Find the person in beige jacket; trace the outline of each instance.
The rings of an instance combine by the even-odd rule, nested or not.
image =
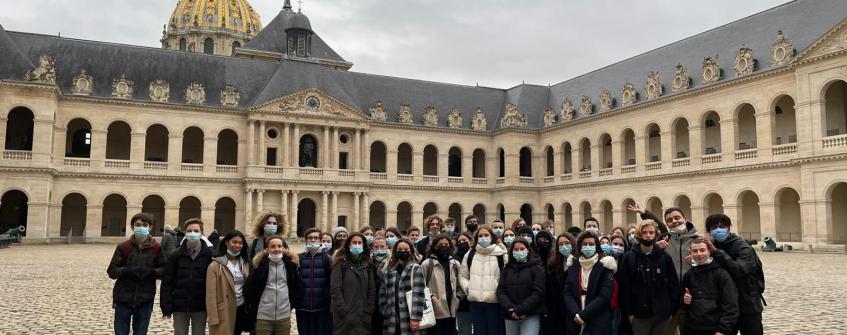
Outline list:
[[[246,239],[240,231],[235,230],[226,234],[219,246],[218,257],[214,258],[207,269],[206,286],[206,304],[209,329],[209,335],[230,335],[253,330],[253,326],[249,320],[243,290],[246,279],[250,273],[251,267],[246,250]]]
[[[504,333],[504,321],[497,298],[496,291],[499,282],[500,272],[504,267],[506,260],[504,256],[506,248],[499,240],[490,226],[479,226],[474,237],[474,247],[465,256],[460,271],[460,286],[463,292],[467,292],[467,298],[469,302],[474,334],[481,335],[500,335]]]
[[[452,257],[454,250],[451,235],[441,234],[433,237],[427,252],[428,257],[423,261],[421,265],[427,285],[430,289],[433,308],[436,319],[436,325],[429,330],[429,334],[450,335],[456,334],[456,317],[460,299],[463,295],[459,286],[459,275],[461,264]]]

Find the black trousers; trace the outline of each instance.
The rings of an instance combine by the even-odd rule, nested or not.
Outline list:
[[[740,314],[737,322],[735,328],[734,334],[738,334],[740,332],[741,335],[763,335],[762,314],[761,312],[759,313],[754,313]]]
[[[426,330],[429,335],[453,335],[457,334],[456,322],[456,318],[445,318],[436,320],[436,325]]]

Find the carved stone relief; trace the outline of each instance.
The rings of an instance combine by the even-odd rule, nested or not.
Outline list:
[[[573,119],[574,108],[572,103],[569,99],[565,99],[562,104],[561,107],[560,113],[560,117],[562,121],[569,121]]]
[[[527,124],[527,119],[526,115],[520,112],[517,107],[513,104],[509,103],[510,104],[506,104],[505,110],[505,114],[501,120],[501,128],[514,127],[525,127]]]
[[[688,89],[690,86],[690,79],[688,75],[687,69],[685,69],[680,63],[676,68],[672,83],[672,91],[677,92]]]
[[[614,106],[614,99],[608,89],[604,89],[601,94],[600,97],[600,111],[607,111],[611,110]]]
[[[125,74],[122,74],[120,78],[113,80],[112,87],[112,96],[116,98],[123,99],[132,99],[134,92],[134,84],[132,80],[127,79]]]
[[[424,125],[429,126],[437,126],[438,124],[438,117],[436,108],[432,106],[429,106],[424,109],[423,117],[422,115],[422,121]]]
[[[149,88],[149,97],[151,101],[158,102],[168,102],[170,95],[170,88],[169,83],[163,80],[156,80],[151,82]]]
[[[42,83],[49,84],[56,84],[56,77],[55,58],[46,54],[42,54],[39,58],[38,66],[34,69],[27,72],[25,78],[29,81]]]
[[[593,105],[592,100],[590,96],[582,96],[581,101],[579,108],[579,114],[582,118],[583,117],[590,115],[593,111]]]
[[[638,93],[634,85],[628,82],[624,86],[621,93],[622,101],[623,106],[629,106],[637,102],[638,98]]]
[[[196,105],[204,105],[206,96],[205,89],[202,84],[196,82],[192,82],[186,89],[185,94],[185,99],[187,104]]]
[[[659,97],[664,94],[662,85],[660,80],[659,73],[651,71],[650,75],[648,76],[645,88],[647,99],[654,99]]]
[[[71,92],[75,95],[91,95],[93,91],[94,84],[93,83],[93,77],[90,75],[84,69],[73,78]]]
[[[240,92],[232,85],[225,85],[225,87],[221,90],[220,95],[220,105],[223,107],[234,108],[238,107],[240,99]]]
[[[486,117],[483,111],[478,107],[473,116],[471,127],[474,130],[482,131],[487,130],[487,122]]]
[[[545,108],[543,115],[543,126],[545,127],[549,127],[555,125],[556,121],[556,116],[554,111],[552,107],[549,106]]]
[[[413,122],[413,116],[412,114],[410,105],[406,104],[401,104],[400,109],[397,114],[397,118],[399,123],[408,124],[412,124]]]
[[[714,58],[710,57],[705,58],[703,62],[702,73],[702,79],[701,84],[705,85],[710,84],[716,82],[720,80],[722,75],[722,71],[720,65],[719,57],[715,56]]]
[[[448,119],[447,120],[449,129],[450,128],[462,128],[463,124],[463,117],[461,111],[459,107],[454,107],[448,115]]]
[[[375,104],[370,107],[369,108],[370,117],[374,120],[376,121],[385,122],[387,119],[387,115],[385,111],[383,102],[378,100]]]
[[[736,56],[735,65],[736,76],[741,76],[749,74],[753,72],[755,68],[757,61],[754,59],[752,50],[748,48],[741,48],[738,52]]]
[[[772,62],[773,66],[781,66],[786,64],[792,60],[795,55],[795,50],[792,41],[786,38],[782,31],[778,31],[776,40],[773,45],[771,49]]]

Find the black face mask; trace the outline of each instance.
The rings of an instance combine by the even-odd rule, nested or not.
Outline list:
[[[450,254],[450,247],[444,246],[440,246],[442,247],[436,247],[435,252],[436,256],[441,260],[446,260],[449,258]]]
[[[646,247],[651,247],[656,242],[653,240],[640,240],[641,245],[642,245]]]
[[[458,249],[465,249],[465,250],[469,249],[469,242],[460,242],[458,245]]]
[[[395,254],[399,260],[404,261],[404,262],[409,260],[411,256],[411,251],[397,251]]]
[[[478,227],[478,224],[473,223],[469,223],[468,225],[467,223],[467,228],[469,232],[475,232]]]
[[[539,254],[543,257],[547,257],[545,256],[548,255],[551,248],[551,244],[549,241],[543,240],[545,241],[538,241],[537,244],[537,250]]]

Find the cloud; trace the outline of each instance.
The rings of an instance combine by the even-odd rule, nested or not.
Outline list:
[[[524,82],[544,85],[556,83],[733,21],[780,4],[785,0],[715,0],[708,3],[671,0],[630,1],[614,0],[537,0],[517,1],[495,0],[339,0],[319,1],[304,1],[303,12],[309,15],[313,27],[341,56],[355,64],[353,71],[453,83],[507,88]],[[6,2],[0,21],[7,30],[32,32],[119,43],[159,47],[162,27],[168,21],[176,0],[38,0]],[[251,0],[252,4],[266,25],[282,7],[282,0]]]

